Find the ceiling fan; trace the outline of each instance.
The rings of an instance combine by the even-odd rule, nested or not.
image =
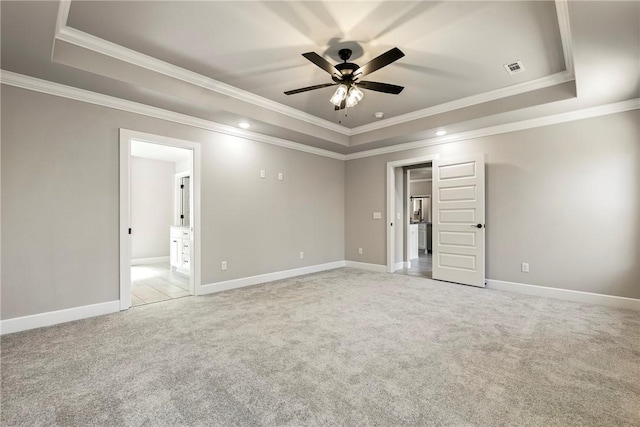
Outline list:
[[[354,63],[347,62],[353,52],[349,49],[342,49],[338,51],[339,56],[344,62],[334,66],[315,52],[309,52],[301,55],[331,75],[333,83],[326,83],[288,91],[283,93],[290,95],[331,86],[339,85],[330,101],[338,110],[354,106],[365,96],[359,88],[391,94],[399,94],[405,87],[390,84],[359,80],[363,77],[402,58],[405,54],[396,47],[375,58],[361,67]]]

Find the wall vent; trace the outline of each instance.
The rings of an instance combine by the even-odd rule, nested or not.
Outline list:
[[[515,61],[515,62],[504,64],[504,67],[509,74],[511,75],[519,73],[525,71],[525,68],[522,62],[523,61]]]

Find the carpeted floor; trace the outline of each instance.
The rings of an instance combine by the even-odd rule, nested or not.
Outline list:
[[[432,426],[640,426],[640,313],[450,284],[407,276],[383,274],[345,268],[202,297],[178,299],[134,308],[125,312],[1,337],[2,398],[2,426],[76,425],[159,426],[166,425],[267,426]]]

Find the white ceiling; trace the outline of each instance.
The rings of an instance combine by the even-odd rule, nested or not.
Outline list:
[[[388,118],[521,83],[533,81],[565,70],[565,66],[555,3],[539,1],[501,2],[272,2],[119,2],[72,2],[67,24],[71,27],[324,119],[352,128],[376,121],[374,112],[383,111]],[[399,96],[366,91],[364,100],[346,113],[336,111],[328,101],[335,88],[329,88],[288,96],[283,91],[324,83],[331,83],[330,75],[308,61],[300,54],[312,51],[324,56],[331,63],[339,63],[338,50],[345,46],[355,51],[350,61],[362,65],[393,47],[399,47],[406,55],[398,61],[370,75],[365,79],[406,86]],[[526,72],[510,76],[502,65],[521,59],[525,64]]]
[[[449,133],[446,138],[491,126],[498,126],[640,97],[640,1],[468,1],[351,1],[208,1],[73,1],[1,2],[1,69],[234,127],[241,120],[250,120],[253,132],[344,154],[433,138],[436,130],[445,128]],[[300,55],[305,52],[316,52],[332,63],[338,63],[337,51],[344,46],[354,50],[352,61],[361,65],[393,47],[399,47],[406,56],[365,79],[406,86],[399,96],[366,91],[364,100],[345,112],[335,112],[328,101],[333,89],[327,88],[286,97],[283,91],[330,81],[329,75]],[[527,71],[509,76],[502,64],[521,59]],[[383,121],[372,117],[377,110],[385,113]]]

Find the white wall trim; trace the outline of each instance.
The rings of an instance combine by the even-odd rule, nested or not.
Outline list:
[[[640,109],[640,98],[634,99],[577,110],[510,123],[477,129],[469,131],[405,143],[391,146],[348,154],[345,157],[347,161],[356,159],[369,157],[443,144],[512,132],[590,118]]]
[[[514,85],[460,99],[404,114],[396,116],[376,122],[374,122],[351,129],[351,136],[369,132],[404,123],[411,121],[423,119],[432,116],[504,98],[525,93],[530,91],[537,90],[574,80],[574,76],[566,71],[563,71],[552,75],[535,80]]]
[[[339,160],[352,160],[437,145],[540,127],[640,109],[640,98],[634,99],[577,110],[484,128],[400,144],[382,148],[362,151],[346,155],[250,131],[243,130],[222,124],[150,106],[31,77],[0,69],[0,83],[20,88],[133,113],[233,136]]]
[[[398,270],[406,268],[411,268],[411,263],[410,261],[404,262],[396,262],[395,265],[395,270]]]
[[[55,38],[61,41],[81,47],[115,59],[171,77],[260,107],[345,135],[350,135],[351,131],[345,127],[302,111],[210,78],[122,46],[70,27],[64,26],[58,30]]]
[[[442,104],[350,129],[332,122],[266,98],[254,94],[133,50],[70,27],[66,26],[69,8],[68,1],[61,1],[56,28],[55,38],[62,41],[156,72],[199,86],[272,111],[345,135],[350,136],[372,131],[450,111],[563,83],[575,79],[573,64],[573,49],[570,32],[567,0],[556,0],[556,7],[559,29],[565,62],[565,71],[528,82],[521,83]]]
[[[135,259],[131,259],[131,266],[140,265],[152,264],[169,263],[170,256],[161,256],[163,257],[141,258]]]
[[[629,298],[595,293],[548,287],[518,283],[490,279],[486,279],[486,284],[488,289],[499,290],[535,296],[545,297],[579,302],[640,311],[640,299]]]
[[[131,237],[126,230],[131,226],[130,215],[131,198],[130,189],[130,165],[131,141],[136,141],[173,146],[193,151],[191,157],[192,187],[191,209],[193,221],[191,225],[191,255],[190,288],[193,295],[200,295],[201,282],[201,156],[199,143],[158,135],[156,135],[120,128],[120,169],[119,173],[120,185],[119,201],[120,219],[119,229],[120,249],[120,310],[127,310],[131,305],[131,279],[130,275],[131,255],[130,243]]]
[[[345,266],[345,261],[330,262],[332,263],[321,264],[299,268],[247,277],[208,284],[201,287],[201,292],[197,295],[202,295],[255,285],[289,278],[333,269],[340,268]]]
[[[85,90],[15,73],[10,71],[0,70],[0,83],[24,89],[110,108],[190,126],[228,135],[234,136],[317,155],[345,161],[345,156],[338,153],[250,131],[239,129],[226,125],[147,105]]]
[[[0,334],[6,334],[48,326],[102,315],[119,312],[120,310],[120,301],[112,301],[60,310],[7,319],[0,321]]]
[[[385,265],[366,263],[354,261],[350,261],[346,260],[345,263],[345,267],[354,268],[371,271],[383,273],[387,272],[387,268]]]
[[[387,177],[386,182],[387,186],[386,190],[387,212],[386,218],[387,222],[386,226],[387,234],[386,239],[387,243],[386,247],[387,261],[385,271],[391,273],[395,270],[395,240],[394,229],[389,219],[395,218],[395,168],[431,162],[439,158],[439,154],[432,154],[430,155],[417,157],[388,162],[386,165],[386,173]],[[405,243],[407,250],[407,257],[409,257],[409,229],[405,237]],[[405,216],[405,220],[409,217]],[[399,225],[396,222],[396,227]]]
[[[571,34],[568,5],[568,0],[556,0],[555,3],[562,45],[566,71],[572,75],[574,75],[573,46]]]
[[[56,24],[55,31],[56,35],[65,27],[68,20],[68,16],[70,11],[71,0],[60,0],[59,5],[58,12],[56,20]],[[53,58],[53,51],[55,47],[55,43],[52,43],[52,54],[51,58]]]

